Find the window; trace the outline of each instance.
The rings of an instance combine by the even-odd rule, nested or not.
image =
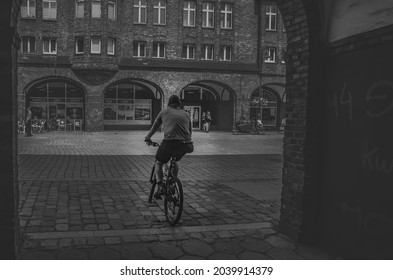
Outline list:
[[[75,53],[78,54],[83,54],[84,52],[84,38],[82,37],[76,37],[75,40]]]
[[[116,40],[113,38],[108,38],[107,47],[107,54],[111,55],[115,55],[115,44]]]
[[[116,18],[116,2],[115,0],[112,0],[108,1],[108,18],[112,20],[115,20]]]
[[[275,6],[266,6],[266,26],[266,30],[272,31],[276,31],[276,27],[277,21],[276,23],[277,17],[277,7]]]
[[[101,52],[101,38],[99,37],[92,37],[91,40],[91,53],[94,54],[100,54]]]
[[[195,25],[196,7],[196,2],[194,1],[184,1],[183,14],[183,26],[194,27]]]
[[[214,45],[209,44],[207,45],[202,45],[202,60],[213,60],[214,58]]]
[[[83,0],[76,0],[76,18],[82,18],[84,17],[84,13],[85,1]]]
[[[202,27],[214,27],[214,3],[212,2],[203,2],[203,8],[202,10],[203,14],[202,23]]]
[[[265,59],[264,61],[268,63],[275,63],[276,61],[276,48],[274,47],[268,47],[265,54]]]
[[[133,44],[133,56],[136,57],[146,57],[146,42],[141,42],[135,41]]]
[[[185,59],[194,59],[195,57],[195,46],[192,44],[184,44],[183,47],[182,58]]]
[[[151,55],[155,58],[165,58],[165,43],[159,42],[154,42],[153,45],[153,55]]]
[[[284,48],[281,52],[281,63],[283,64],[287,63],[285,61],[286,55],[286,51]]]
[[[27,37],[22,37],[22,53],[34,53],[36,52],[35,47],[35,37],[31,36],[25,36]]]
[[[43,19],[50,20],[56,19],[57,17],[57,4],[56,0],[43,0]]]
[[[24,0],[21,7],[21,17],[24,18],[35,18],[36,16],[36,1],[34,0]]]
[[[231,29],[232,27],[232,4],[228,3],[224,3],[222,4],[221,13],[221,28],[226,29]]]
[[[57,52],[57,45],[56,38],[43,38],[43,54],[56,54]]]
[[[154,0],[154,8],[153,19],[153,23],[159,25],[165,25],[166,23],[166,1],[162,0]]]
[[[92,15],[90,15],[94,18],[100,18],[101,16],[101,1],[97,0],[93,0],[92,3]]]
[[[231,46],[221,46],[220,49],[220,60],[223,61],[231,61],[231,48],[232,50]]]
[[[134,23],[140,24],[144,24],[146,23],[146,19],[147,5],[146,0],[134,0]]]

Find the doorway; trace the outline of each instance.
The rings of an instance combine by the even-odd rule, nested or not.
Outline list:
[[[200,130],[201,128],[201,106],[184,106],[184,110],[187,112],[190,117],[192,124],[192,129],[195,130]]]

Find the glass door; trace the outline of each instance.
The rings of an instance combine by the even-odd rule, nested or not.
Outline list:
[[[184,110],[187,112],[190,117],[192,124],[192,129],[195,130],[200,130],[201,128],[201,106],[184,106]]]

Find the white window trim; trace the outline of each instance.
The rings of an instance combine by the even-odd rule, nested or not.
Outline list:
[[[186,47],[186,53],[185,57],[181,57],[184,59],[193,60],[195,59],[195,45],[191,44],[184,44],[183,48],[184,47]],[[192,58],[191,56],[192,54]],[[184,51],[184,48],[183,49]]]
[[[207,5],[207,7],[202,9],[202,11],[203,15],[206,15],[205,19],[206,20],[202,22],[202,27],[205,28],[214,28],[214,2],[206,1],[207,2],[203,2],[203,4],[206,3]],[[209,21],[209,15],[212,15],[213,19],[212,20],[212,25],[210,26],[208,25]],[[211,8],[209,7],[210,5],[212,6]],[[201,17],[203,18],[203,16]]]
[[[101,54],[101,38],[99,37],[91,37],[91,44],[90,53],[93,54]],[[93,39],[97,39],[99,40],[99,44],[98,45],[99,51],[93,51]]]
[[[166,25],[166,1],[160,1],[159,0],[158,5],[154,5],[154,10],[158,9],[157,10],[158,14],[158,22],[155,22],[152,24],[157,25]],[[161,18],[161,13],[162,9],[164,12],[164,16],[163,23],[161,23],[162,19]]]
[[[268,55],[265,59],[264,62],[269,63],[276,63],[276,48],[274,47],[268,47],[267,49]],[[272,58],[273,56],[273,60]]]
[[[133,42],[137,44],[137,56],[133,55],[134,57],[138,57],[141,58],[146,57],[146,42],[144,42],[138,41],[140,42]],[[142,48],[144,50],[144,54],[142,57],[141,52]]]
[[[277,29],[277,12],[272,11],[275,10],[277,11],[277,8],[274,6],[269,5],[268,7],[267,5],[266,17],[268,17],[268,26],[266,26],[266,30],[269,31],[276,31]],[[275,19],[275,24],[274,28],[272,28],[273,16]]]
[[[115,0],[109,0],[108,3],[108,19],[112,20],[116,20],[117,18],[117,4]],[[113,18],[110,18],[109,10],[109,6],[112,5],[113,5]]]
[[[57,54],[57,39],[55,38],[44,38],[43,41],[43,54],[52,55]],[[45,41],[48,40],[49,42],[49,50],[47,53],[45,50]],[[55,45],[55,50],[52,52],[51,53],[52,45],[53,41]]]
[[[116,42],[115,38],[108,38],[107,43],[107,54],[110,55],[115,55],[116,49]],[[110,51],[110,42],[111,42],[113,50],[114,51]]]
[[[153,43],[153,49],[155,44],[156,46],[157,44],[157,56],[153,56],[153,58],[165,58],[165,51],[166,47],[165,43],[161,42],[157,42]],[[164,56],[160,56],[160,52],[162,46],[163,50]]]
[[[134,18],[134,23],[139,24],[146,24],[147,20],[147,2],[145,5],[141,4],[141,0],[138,0],[138,2],[136,5],[134,2],[134,9],[137,8],[138,8],[138,17],[136,22]],[[142,22],[142,14],[144,10],[145,20],[146,21]]]
[[[83,39],[82,40],[84,44],[84,38],[82,37],[76,37],[75,40],[75,54],[83,54],[84,52],[84,48],[83,46],[83,50],[82,52],[78,51],[78,43],[79,39]]]
[[[57,1],[55,0],[43,0],[42,8],[43,10],[43,20],[56,20],[57,18]],[[48,9],[49,11],[49,17],[44,17],[45,13],[44,12],[44,4],[46,1],[49,5]],[[54,8],[52,7],[53,3],[56,3],[56,8]],[[54,15],[52,15],[53,11],[54,9]]]
[[[184,11],[187,12],[187,20],[185,25],[183,19],[183,26],[188,27],[195,27],[196,17],[196,2],[194,1],[187,1],[187,7],[183,7],[183,17],[184,15]],[[191,25],[192,11],[193,13],[193,21],[194,23],[195,24]],[[195,8],[191,8],[191,4],[193,3],[195,4]]]
[[[102,5],[101,0],[93,0],[92,2],[91,13],[91,17],[94,18],[101,18],[102,16]],[[93,6],[94,2],[95,4],[99,3],[99,15],[97,16],[93,16]]]
[[[224,20],[222,21],[221,22],[221,29],[232,29],[233,23],[233,5],[229,3],[225,3],[224,6],[224,10],[221,9],[220,13],[224,16]],[[232,15],[231,16],[230,26],[227,26],[227,21],[228,15]]]
[[[220,56],[220,61],[232,61],[232,47],[230,46],[222,46],[222,48],[221,48],[223,52],[221,58],[221,53]],[[229,50],[229,54],[230,58],[228,59],[226,58],[228,53],[227,53]]]
[[[205,44],[207,45],[204,45],[203,52],[203,57],[200,59],[205,60],[211,61],[214,60],[214,45],[209,44]],[[208,51],[211,46],[212,50],[212,56],[210,59],[208,56]]]
[[[22,4],[21,8],[21,18],[35,18],[36,16],[36,0],[25,0],[26,6],[27,4],[26,10],[23,6]],[[34,2],[34,7],[32,7],[30,6],[31,2]],[[23,10],[27,11],[26,12],[25,15],[23,15]]]

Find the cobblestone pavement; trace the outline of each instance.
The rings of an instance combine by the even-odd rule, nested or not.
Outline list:
[[[295,243],[277,231],[280,206],[282,155],[282,134],[274,133],[263,135],[233,135],[226,132],[194,133],[195,152],[184,157],[180,164],[179,176],[183,182],[185,202],[182,219],[177,227],[171,227],[166,224],[162,203],[147,203],[149,188],[148,179],[156,150],[143,144],[143,138],[147,131],[117,132],[51,132],[36,134],[31,138],[19,137],[20,222],[24,238],[21,255],[22,259],[328,259],[333,258],[321,250]],[[159,132],[156,139],[163,137]]]

